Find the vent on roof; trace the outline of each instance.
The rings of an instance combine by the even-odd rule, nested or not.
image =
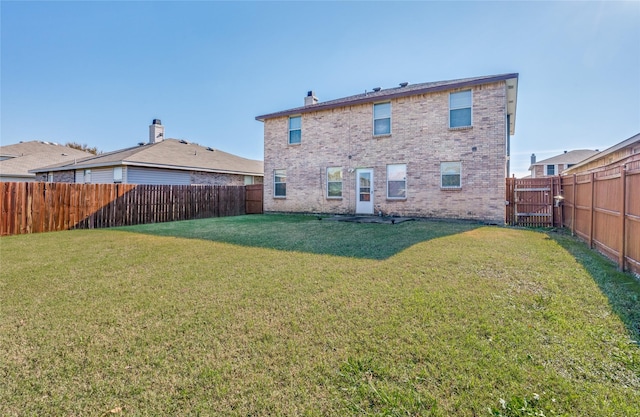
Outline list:
[[[209,147],[205,148],[209,151],[213,151],[211,152],[215,151],[213,148]]]
[[[138,142],[139,147],[140,146],[142,146],[146,143],[142,142]]]
[[[380,87],[376,87],[374,88],[373,89],[374,92],[378,92],[382,89]]]
[[[401,87],[406,87],[408,84],[408,82],[403,82],[398,85]]]
[[[181,139],[179,142],[183,144],[187,144],[189,143],[185,140]]]

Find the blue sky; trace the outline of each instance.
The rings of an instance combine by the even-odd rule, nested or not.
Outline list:
[[[107,152],[148,140],[148,125],[158,117],[166,127],[166,137],[185,139],[253,159],[263,159],[263,126],[254,116],[302,105],[307,90],[313,90],[321,101],[353,95],[375,87],[390,88],[401,82],[417,83],[514,72],[520,73],[516,130],[512,140],[512,172],[526,176],[531,152],[540,160],[569,149],[604,149],[640,132],[640,2],[211,2],[118,1],[100,2],[2,2],[1,7],[0,139],[3,145],[31,140],[86,143]]]

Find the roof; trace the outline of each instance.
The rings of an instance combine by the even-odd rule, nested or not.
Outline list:
[[[55,143],[39,141],[29,141],[0,147],[0,176],[6,176],[27,178],[35,178],[35,174],[29,171],[47,165],[72,162],[75,160],[85,158],[91,155],[90,153],[65,146]]]
[[[636,143],[640,143],[640,133],[639,133],[617,144],[581,161],[567,170],[562,172],[566,174],[570,171],[574,171],[582,166],[599,159],[605,156],[618,151],[628,146],[632,145]]]
[[[515,118],[517,102],[517,95],[518,73],[510,73],[509,74],[493,75],[444,81],[430,82],[403,86],[364,93],[328,101],[257,116],[256,120],[263,121],[274,118],[336,108],[365,103],[370,103],[402,97],[438,92],[463,88],[502,81],[506,81],[508,87],[507,90],[508,112],[511,116],[510,121],[510,133],[515,134]]]
[[[530,171],[534,165],[539,165],[576,164],[598,153],[598,150],[581,149],[579,150],[565,151],[564,153],[542,160],[538,161],[530,166],[529,169]]]
[[[212,148],[208,148],[182,140],[174,139],[166,139],[156,143],[148,143],[129,148],[101,154],[73,162],[54,165],[33,170],[33,172],[54,171],[61,171],[73,169],[86,169],[127,165],[134,166],[194,171],[225,173],[243,175],[262,176],[264,171],[263,162],[244,158]]]

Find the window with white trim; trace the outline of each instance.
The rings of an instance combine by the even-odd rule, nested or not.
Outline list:
[[[245,175],[244,178],[244,185],[253,185],[254,183],[254,177],[250,175]]]
[[[406,199],[406,164],[391,164],[387,166],[387,199]]]
[[[446,189],[452,189],[461,188],[461,162],[441,162],[441,188]]]
[[[467,90],[453,93],[450,93],[449,98],[449,106],[450,110],[449,121],[449,128],[472,127],[472,95],[471,90]]]
[[[49,183],[53,183],[54,177],[54,176],[53,172],[49,172],[47,178]]]
[[[274,197],[282,197],[282,198],[286,197],[286,169],[275,169],[274,172]]]
[[[555,165],[546,165],[546,175],[551,176],[555,175]]]
[[[373,113],[373,124],[374,136],[381,135],[387,135],[391,133],[391,105],[390,101],[385,103],[378,103],[374,104]]]
[[[301,116],[293,116],[289,118],[289,144],[301,144]]]
[[[327,167],[327,198],[342,198],[343,183],[342,174],[342,167]]]
[[[89,169],[85,169],[84,172],[84,183],[91,183],[91,170]]]

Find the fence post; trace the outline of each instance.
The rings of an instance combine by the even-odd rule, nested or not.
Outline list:
[[[577,201],[576,203],[576,201],[577,175],[573,174],[572,201],[572,219],[571,232],[572,236],[575,236],[576,210]]]
[[[621,229],[620,238],[620,250],[618,264],[619,262],[619,270],[625,271],[625,257],[626,249],[625,245],[626,241],[626,177],[626,165],[622,165],[620,168],[621,194],[621,200],[620,202],[621,206],[620,210],[621,218],[620,225]]]
[[[590,215],[590,219],[589,242],[589,247],[593,249],[594,227],[594,221],[595,217],[594,213],[595,205],[595,173],[591,172],[590,176],[591,186],[591,194]]]

